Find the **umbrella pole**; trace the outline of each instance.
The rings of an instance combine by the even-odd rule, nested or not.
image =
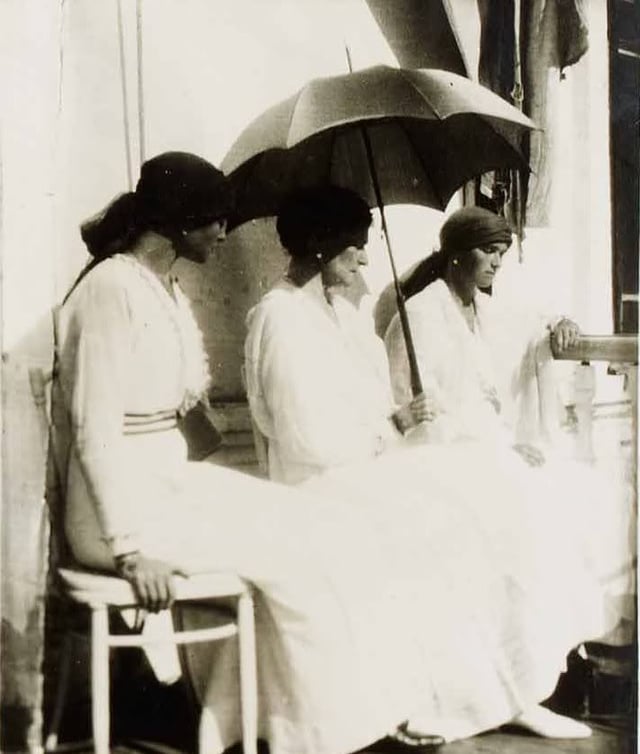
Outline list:
[[[423,387],[406,309],[404,296],[399,281],[387,225],[386,218],[371,145],[368,133],[364,127],[361,130],[377,205],[380,212],[382,228],[391,269],[396,297],[397,307],[406,348],[409,363],[412,394],[416,396],[423,392]]]

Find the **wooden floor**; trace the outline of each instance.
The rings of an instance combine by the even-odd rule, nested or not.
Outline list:
[[[495,731],[428,750],[440,754],[551,754],[555,752],[566,754],[637,754],[634,722],[636,693],[629,680],[631,670],[626,667],[622,684],[618,678],[605,684],[605,676],[599,676],[595,685],[592,678],[588,706],[584,704],[585,680],[582,676],[579,658],[570,663],[569,670],[562,678],[548,705],[556,711],[585,721],[592,727],[593,735],[585,740],[553,740],[540,738],[515,729]],[[196,754],[197,708],[189,694],[187,684],[179,683],[164,687],[157,685],[139,654],[125,658],[123,649],[121,655],[123,673],[115,673],[112,701],[112,723],[114,744],[113,751],[119,754]],[[62,741],[87,739],[90,735],[89,699],[86,695],[70,704],[60,729]],[[373,745],[366,750],[366,754],[407,754],[408,748]],[[91,754],[90,743],[74,749],[82,754]],[[616,657],[619,664],[626,660],[625,654],[607,658],[610,667]],[[242,754],[241,746],[228,750],[227,754]],[[268,754],[267,746],[260,745],[258,754]],[[629,655],[635,657],[635,650]]]
[[[636,754],[636,738],[630,729],[617,726],[608,726],[593,725],[593,737],[583,740],[551,740],[514,732],[492,732],[461,741],[448,744],[429,751],[439,754],[552,754],[556,752],[563,754]],[[113,754],[187,754],[187,752],[157,743],[140,741],[113,747]],[[241,754],[241,749],[235,747],[227,754]],[[80,754],[91,754],[91,749],[87,748],[79,750]],[[377,749],[373,747],[367,750],[367,754],[376,754]],[[399,748],[396,754],[406,754],[407,749]],[[395,754],[391,749],[385,748],[385,754]]]
[[[435,750],[440,754],[550,754],[557,752],[576,754],[636,754],[635,739],[629,730],[616,730],[594,727],[594,733],[591,738],[583,740],[551,740],[521,733],[493,732],[443,746]]]

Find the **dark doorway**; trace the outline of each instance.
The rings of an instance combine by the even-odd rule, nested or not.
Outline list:
[[[640,224],[640,191],[639,187],[640,151],[640,0],[608,0],[610,67],[610,123],[613,269],[613,307],[616,332],[638,332],[638,276]]]

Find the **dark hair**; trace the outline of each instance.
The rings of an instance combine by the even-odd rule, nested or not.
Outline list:
[[[405,299],[411,298],[436,280],[444,277],[449,260],[456,254],[462,254],[476,248],[495,243],[504,243],[511,244],[512,232],[505,218],[481,207],[473,206],[457,210],[445,221],[440,231],[440,250],[423,259],[401,283],[401,289]]]
[[[153,230],[169,237],[207,225],[228,215],[232,204],[229,184],[222,172],[205,160],[193,154],[180,152],[169,152],[154,157],[143,164],[140,177],[135,191],[119,195],[105,210],[81,225],[81,236],[92,256],[99,260],[126,249],[145,231]]]
[[[331,185],[301,189],[290,194],[281,205],[278,216],[276,226],[280,240],[285,249],[294,257],[301,258],[309,257],[314,251],[311,244],[316,243],[324,245],[340,238],[367,230],[371,224],[372,218],[368,205],[357,193],[348,189]],[[336,253],[342,250],[337,248]]]
[[[419,262],[411,272],[408,277],[401,281],[400,285],[402,293],[405,299],[409,299],[437,280],[444,277],[448,261],[448,256],[442,251],[438,250]]]

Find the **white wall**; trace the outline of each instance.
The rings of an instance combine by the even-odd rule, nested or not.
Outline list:
[[[44,436],[29,388],[28,368],[50,366],[50,307],[53,299],[54,263],[54,167],[60,55],[58,36],[61,9],[57,3],[44,4],[35,0],[9,0],[0,7],[2,94],[2,113],[0,234],[2,274],[2,483],[2,705],[31,706],[31,724],[25,734],[29,748],[38,746],[39,709],[43,578],[46,553],[43,537]],[[13,723],[20,719],[16,708]]]

